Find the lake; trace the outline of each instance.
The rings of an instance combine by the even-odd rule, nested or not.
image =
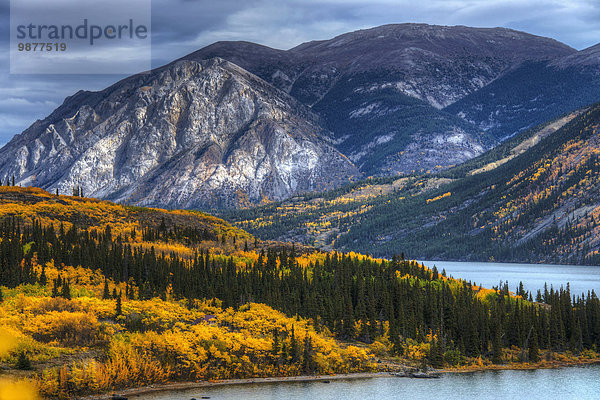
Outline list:
[[[595,290],[597,294],[600,293],[600,266],[584,266],[540,264],[497,263],[489,262],[461,262],[439,261],[419,261],[429,267],[437,266],[440,274],[444,268],[447,274],[457,278],[461,278],[486,287],[498,286],[500,281],[508,281],[510,290],[514,292],[521,280],[524,284],[524,288],[532,293],[534,297],[538,289],[543,289],[545,282],[557,288],[564,286],[569,282],[572,294],[578,295],[589,290]]]
[[[337,380],[326,383],[318,381],[250,384],[223,386],[150,394],[128,398],[139,400],[186,400],[208,396],[213,400],[263,400],[267,399],[278,400],[326,400],[409,399],[413,400],[450,399],[473,399],[482,400],[491,399],[563,400],[600,399],[600,365],[594,365],[547,370],[515,371],[491,371],[471,373],[458,373],[445,374],[439,379],[418,379],[387,377],[382,378]]]

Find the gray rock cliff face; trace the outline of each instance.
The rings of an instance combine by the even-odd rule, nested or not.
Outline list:
[[[180,61],[146,74],[130,77],[101,92],[80,92],[66,99],[63,105],[43,121],[38,121],[0,150],[0,177],[15,176],[19,184],[36,186],[71,194],[73,186],[80,185],[85,195],[142,205],[189,208],[233,207],[286,198],[297,193],[333,187],[358,175],[353,164],[329,144],[329,133],[320,126],[318,117],[286,94],[232,63],[216,58],[204,61]]]

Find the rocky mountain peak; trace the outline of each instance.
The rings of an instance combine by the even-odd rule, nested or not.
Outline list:
[[[19,183],[69,193],[79,184],[86,195],[145,205],[192,208],[239,206],[288,197],[294,194],[333,186],[358,174],[352,163],[327,143],[328,135],[318,124],[318,117],[288,95],[234,64],[220,57],[202,61],[181,60],[147,74],[132,76],[98,93],[80,92],[70,98],[49,117],[36,123],[0,150],[0,176],[16,176]]]
[[[0,150],[0,177],[15,175],[21,183],[69,193],[73,186],[82,185],[85,194],[125,202],[173,207],[235,207],[282,199],[299,193],[337,186],[360,174],[377,176],[441,170],[473,158],[503,140],[539,123],[599,100],[598,58],[600,51],[597,46],[579,52],[555,40],[504,28],[479,28],[417,24],[393,24],[342,34],[331,39],[309,42],[285,51],[249,42],[217,42],[149,73],[135,75],[99,92],[78,91],[44,120],[38,121]]]

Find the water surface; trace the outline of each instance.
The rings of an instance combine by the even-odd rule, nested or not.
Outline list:
[[[458,374],[445,374],[440,379],[380,378],[345,380],[332,380],[329,384],[317,381],[301,383],[295,382],[251,384],[223,386],[159,393],[129,398],[139,400],[186,400],[208,396],[214,400],[268,400],[328,400],[405,399],[416,400],[447,399],[451,400],[466,399],[488,400],[507,399],[550,400],[600,399],[600,365],[547,370],[517,371],[493,371]]]
[[[421,262],[430,267],[436,266],[441,273],[444,268],[447,274],[457,278],[461,278],[483,286],[489,288],[499,285],[499,281],[508,281],[510,290],[514,291],[521,280],[525,289],[533,293],[534,298],[538,289],[543,290],[545,282],[557,288],[564,286],[569,282],[572,294],[578,295],[593,289],[598,295],[600,291],[600,266],[585,266],[538,264],[499,263],[485,262],[462,262],[440,261],[423,261]]]

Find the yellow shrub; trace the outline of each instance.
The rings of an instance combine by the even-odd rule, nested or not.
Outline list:
[[[41,315],[31,320],[29,325],[24,327],[25,331],[30,334],[37,340],[48,342],[56,340],[65,345],[84,346],[90,346],[96,344],[100,339],[101,333],[100,324],[94,314],[83,312],[65,312],[54,311]]]

